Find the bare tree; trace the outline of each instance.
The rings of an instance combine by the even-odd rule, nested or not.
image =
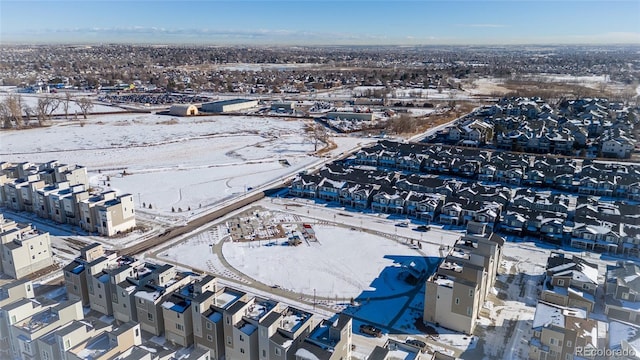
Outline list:
[[[0,103],[0,119],[2,120],[3,128],[5,128],[9,129],[13,127],[9,110],[5,103],[3,102],[4,103]]]
[[[65,97],[62,103],[65,115],[65,119],[68,119],[69,111],[69,106],[71,98],[71,95],[69,91],[65,92]]]
[[[47,119],[49,121],[53,113],[59,107],[61,103],[60,99],[49,95],[45,95],[45,96],[38,99],[36,111],[36,115],[40,126],[48,125]]]
[[[87,119],[87,115],[89,111],[93,108],[94,105],[88,97],[84,97],[82,98],[81,98],[76,101],[82,112],[84,119]]]
[[[30,126],[30,122],[33,115],[34,117],[35,113],[35,112],[33,108],[27,104],[22,105],[22,109],[25,115],[25,119],[24,122],[26,127]]]
[[[328,137],[327,129],[323,126],[314,121],[313,124],[306,125],[305,132],[308,139],[314,143],[314,151],[318,151],[318,143],[321,142],[326,144]]]
[[[7,114],[10,122],[11,120],[14,123],[16,128],[23,128],[22,107],[22,97],[18,94],[11,94],[5,98],[4,105],[6,108]]]

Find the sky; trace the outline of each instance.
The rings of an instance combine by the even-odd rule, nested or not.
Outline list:
[[[491,1],[434,0],[394,1],[338,1],[293,0],[287,1],[227,1],[115,0],[107,1],[85,0],[79,1],[57,0],[40,1],[22,0],[0,0],[0,44],[27,43],[134,43],[228,45],[468,45],[551,44],[640,44],[640,0],[613,1],[597,0],[557,0],[529,1],[513,0]]]

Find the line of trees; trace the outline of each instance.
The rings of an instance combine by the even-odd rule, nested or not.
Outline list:
[[[69,105],[72,100],[71,94],[65,93],[65,97],[59,97],[52,94],[45,94],[38,97],[35,106],[31,106],[25,102],[20,94],[8,94],[0,103],[0,121],[4,129],[21,129],[35,126],[30,122],[35,118],[39,127],[50,126],[53,114],[61,107],[64,112],[65,118],[69,119]],[[87,115],[94,106],[90,98],[83,97],[75,100],[84,118],[87,119]]]

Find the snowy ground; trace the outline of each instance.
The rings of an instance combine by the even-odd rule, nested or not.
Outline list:
[[[215,203],[289,174],[295,173],[319,160],[307,154],[313,150],[313,145],[304,135],[304,121],[268,118],[212,116],[208,117],[182,118],[150,114],[92,115],[84,127],[77,124],[63,124],[50,127],[0,132],[1,154],[4,161],[18,162],[22,161],[43,162],[55,159],[64,163],[81,164],[89,168],[92,186],[104,190],[110,188],[135,195],[138,208],[143,203],[154,205],[151,212],[168,215],[172,208],[195,209]],[[125,168],[127,176],[121,176]]]

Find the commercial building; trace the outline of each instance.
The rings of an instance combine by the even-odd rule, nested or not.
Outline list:
[[[207,103],[202,104],[201,110],[204,112],[215,113],[237,112],[255,107],[259,104],[257,100],[240,99],[232,99],[230,100],[225,100]]]
[[[179,116],[193,116],[198,115],[198,109],[196,105],[190,104],[175,104],[170,107],[169,113],[170,115]]]

